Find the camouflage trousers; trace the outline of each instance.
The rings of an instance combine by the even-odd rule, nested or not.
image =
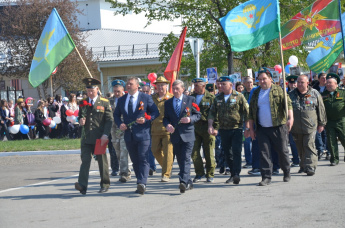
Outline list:
[[[131,171],[130,170],[129,165],[131,162],[125,142],[124,137],[124,132],[123,132],[114,124],[112,127],[111,131],[112,139],[111,141],[115,149],[117,158],[118,158],[120,175],[130,175]]]

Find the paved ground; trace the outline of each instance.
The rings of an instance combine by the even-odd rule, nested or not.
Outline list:
[[[135,179],[125,184],[117,182],[118,177],[111,177],[112,185],[110,191],[105,194],[98,194],[99,177],[97,163],[93,162],[91,166],[89,193],[84,197],[74,189],[74,183],[77,179],[80,162],[79,156],[75,154],[64,155],[41,155],[0,157],[0,227],[84,227],[304,227],[344,227],[345,221],[344,211],[345,207],[345,167],[343,159],[337,167],[329,167],[329,161],[321,160],[316,175],[308,178],[305,174],[297,174],[298,168],[292,168],[292,179],[290,183],[282,183],[282,174],[273,177],[273,184],[267,187],[257,187],[260,177],[254,177],[247,174],[248,169],[243,169],[240,185],[225,184],[227,176],[217,174],[213,184],[202,182],[195,185],[195,189],[182,195],[178,191],[177,164],[174,165],[172,182],[166,183],[160,183],[159,173],[149,178],[147,195],[139,196],[133,193],[136,187]],[[343,148],[340,149],[343,158]]]

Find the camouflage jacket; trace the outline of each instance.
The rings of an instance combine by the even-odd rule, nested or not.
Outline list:
[[[242,94],[237,92],[238,91],[233,90],[226,103],[225,101],[223,93],[215,97],[214,102],[209,112],[208,119],[216,120],[218,116],[219,125],[219,129],[237,129],[243,127],[243,120],[246,121],[248,116],[249,111],[248,108],[248,104],[246,100]]]
[[[201,116],[200,120],[195,123],[195,129],[197,129],[199,125],[204,125],[207,129],[208,127],[208,117],[210,109],[214,102],[215,96],[207,91],[206,89],[205,92],[205,93],[202,99],[198,105],[200,109]],[[218,118],[214,119],[213,127],[216,129],[218,129],[219,125],[218,124]],[[190,95],[196,98],[197,94],[193,93],[194,94]]]
[[[289,96],[291,100],[293,109],[294,121],[291,131],[292,133],[301,134],[309,134],[315,132],[318,126],[325,126],[327,121],[326,116],[325,108],[323,103],[322,98],[318,91],[309,87],[307,93],[302,95],[297,88],[289,92]]]
[[[340,120],[344,118],[345,118],[345,90],[340,88],[338,88],[334,91],[333,95],[328,91],[326,90],[321,94],[323,99],[324,104],[326,111],[327,119],[333,121]]]
[[[269,96],[270,104],[272,120],[273,126],[279,126],[283,124],[286,124],[286,113],[285,108],[284,93],[282,88],[276,85],[272,84],[271,91],[270,89]],[[261,87],[258,87],[253,93],[249,106],[249,115],[248,119],[253,120],[255,125],[259,124],[258,123],[258,100]],[[292,110],[291,100],[290,100],[289,96],[287,96],[288,102],[288,110]]]

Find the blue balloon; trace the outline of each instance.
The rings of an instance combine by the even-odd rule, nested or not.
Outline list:
[[[29,133],[29,127],[26,125],[20,125],[20,131],[22,134],[26,134]]]
[[[285,69],[285,73],[291,74],[290,73],[290,67],[294,67],[292,66],[294,65],[290,64],[286,66]]]
[[[33,125],[32,124],[31,129],[34,129],[35,126]]]

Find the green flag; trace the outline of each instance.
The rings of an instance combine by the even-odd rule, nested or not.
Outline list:
[[[225,17],[220,18],[221,25],[229,39],[232,50],[238,52],[249,50],[279,37],[280,27],[280,19],[279,4],[277,0],[251,0],[240,5],[231,10]]]
[[[75,47],[75,45],[67,30],[62,21],[55,8],[54,8],[51,13],[42,32],[41,36],[37,45],[35,53],[32,62],[29,75],[29,82],[34,88],[38,86],[46,80],[50,76],[53,71],[60,63],[64,59],[70,54]]]

